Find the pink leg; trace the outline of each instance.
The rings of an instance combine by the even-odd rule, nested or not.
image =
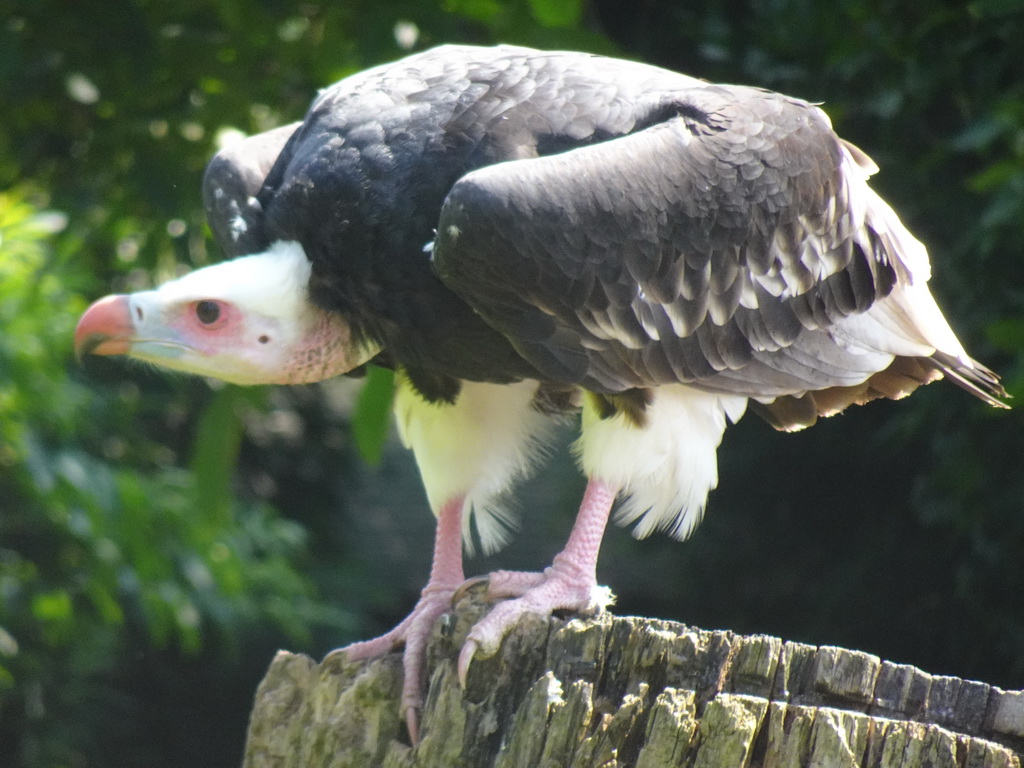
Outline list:
[[[534,572],[499,570],[480,576],[468,578],[453,596],[453,604],[458,603],[464,591],[473,586],[480,583],[487,583],[486,597],[493,601],[513,597],[520,597],[528,590],[543,583],[546,579],[546,572]]]
[[[403,656],[403,686],[400,706],[407,723],[411,740],[415,744],[418,740],[418,713],[421,708],[426,649],[434,621],[450,607],[453,593],[464,581],[462,558],[461,521],[464,497],[456,497],[444,504],[438,515],[433,560],[429,580],[411,614],[391,631],[375,639],[352,644],[341,649],[349,659],[356,660],[372,658],[386,654],[403,641],[405,645]]]
[[[507,571],[503,570],[490,573],[485,578],[488,582],[487,596],[496,599],[512,597],[519,597],[529,590],[538,586],[546,580],[546,572]]]
[[[473,627],[459,656],[458,672],[463,685],[472,659],[478,650],[489,656],[496,652],[503,637],[523,614],[532,613],[546,616],[559,609],[582,611],[602,610],[612,601],[611,592],[596,585],[596,564],[607,520],[618,490],[601,480],[590,479],[575,523],[565,547],[554,559],[552,564],[534,585],[531,574],[504,574],[502,587],[513,588],[521,585],[527,587],[520,597],[497,605]]]

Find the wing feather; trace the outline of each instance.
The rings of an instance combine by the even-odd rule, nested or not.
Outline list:
[[[869,160],[835,136],[824,114],[812,105],[758,89],[729,86],[686,88],[661,120],[628,135],[549,156],[496,164],[465,175],[452,189],[443,208],[434,249],[437,274],[546,376],[559,379],[576,370],[572,382],[603,392],[675,382],[701,382],[748,365],[755,353],[788,348],[806,332],[820,330],[866,309],[891,292],[902,269],[901,252],[884,225],[874,226],[871,195],[864,184]],[[541,325],[526,321],[543,314]]]
[[[262,251],[270,245],[264,226],[264,211],[256,196],[284,147],[301,123],[294,123],[243,139],[228,146],[217,153],[207,166],[203,181],[203,199],[209,223],[220,246],[228,256],[246,255]]]

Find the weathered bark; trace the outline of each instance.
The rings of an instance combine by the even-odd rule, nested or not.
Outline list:
[[[420,744],[411,748],[397,707],[402,667],[397,653],[370,663],[349,663],[336,653],[318,665],[306,656],[279,652],[257,692],[246,745],[245,768],[299,768],[384,766],[388,768],[559,768],[789,766],[1020,768],[1024,743],[1024,691],[1005,691],[983,683],[933,675],[862,652],[781,641],[773,637],[705,631],[670,622],[605,615],[586,620],[526,620],[507,638],[497,656],[472,662],[465,691],[459,687],[454,664],[467,629],[485,609],[471,597],[436,626],[429,654],[429,692],[422,717]]]

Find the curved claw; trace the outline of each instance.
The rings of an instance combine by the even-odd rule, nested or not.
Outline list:
[[[426,674],[427,646],[434,622],[450,607],[453,592],[463,582],[461,520],[464,498],[456,495],[439,509],[433,560],[429,579],[411,613],[394,629],[378,638],[350,645],[343,650],[349,659],[358,660],[384,655],[400,643],[405,643],[402,660],[403,668],[403,680],[399,712],[406,722],[411,742],[415,745],[419,739],[419,716],[423,701],[423,690]]]
[[[469,666],[475,654],[480,647],[479,643],[476,640],[468,639],[461,649],[457,664],[457,670],[460,687],[465,689]]]
[[[405,718],[411,742],[414,746],[419,740],[418,718],[422,705],[427,645],[434,622],[450,605],[451,588],[434,586],[426,590],[410,615],[388,633],[371,640],[354,643],[336,651],[344,654],[348,660],[358,661],[379,657],[391,651],[404,642],[403,659],[403,674],[400,713]]]
[[[489,581],[489,575],[483,575],[469,578],[463,581],[454,591],[451,598],[451,605],[456,605],[468,596],[471,589],[477,585]]]
[[[495,600],[520,597],[527,591],[541,585],[548,575],[543,572],[511,571],[501,570],[484,575],[469,578],[464,581],[456,588],[452,597],[452,605],[457,605],[461,600],[465,599],[470,591],[479,584],[487,584],[486,597],[491,600]]]
[[[417,707],[410,706],[405,709],[405,718],[411,744],[415,747],[419,742],[418,720],[419,712]]]
[[[556,610],[570,610],[585,613],[599,613],[615,600],[611,591],[596,584],[592,579],[572,572],[566,573],[556,565],[542,574],[510,572],[503,576],[507,584],[525,588],[518,598],[499,604],[473,626],[459,654],[457,670],[461,687],[465,688],[469,666],[478,652],[483,651],[486,657],[497,651],[503,639],[526,613],[548,618]]]

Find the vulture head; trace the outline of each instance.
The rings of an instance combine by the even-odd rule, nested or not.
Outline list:
[[[262,253],[245,256],[198,270],[152,290],[108,296],[94,303],[82,316],[75,334],[76,354],[124,355],[169,369],[216,378],[242,385],[312,383],[348,372],[372,359],[380,350],[373,343],[355,343],[342,316],[319,309],[306,298],[311,265],[299,245],[293,242],[278,242]]]

